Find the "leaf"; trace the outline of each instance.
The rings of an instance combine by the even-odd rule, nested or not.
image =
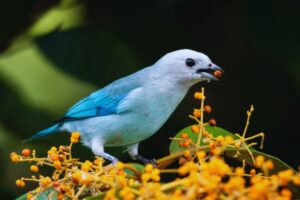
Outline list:
[[[91,197],[84,198],[86,199],[84,200],[100,200],[104,199],[105,193],[106,192],[101,192],[96,195]]]
[[[68,2],[65,0],[59,5],[54,7],[48,11],[36,22],[34,24],[29,30],[28,33],[31,36],[40,36],[54,31],[58,29],[61,30],[65,30],[83,25],[85,22],[85,4],[81,2],[81,3]]]
[[[130,165],[128,166],[133,168],[133,170],[128,168],[127,168],[124,170],[126,174],[127,173],[129,175],[135,176],[133,175],[135,175],[134,170],[137,170],[135,171],[141,173],[144,168],[144,165],[137,163],[126,163],[126,165]]]
[[[265,157],[267,159],[272,160],[273,164],[276,165],[274,169],[270,171],[270,174],[273,174],[283,170],[290,169],[291,169],[295,170],[290,166],[278,158],[264,153],[254,149],[255,148],[250,148],[251,153],[252,152],[254,157],[261,155]],[[253,166],[253,163],[251,157],[247,151],[241,149],[240,152],[241,154],[236,158],[234,157],[236,153],[236,149],[232,148],[226,148],[225,151],[225,156],[227,157],[236,159],[241,161],[245,160],[247,165]],[[234,134],[224,129],[219,127],[215,127],[207,125],[208,126],[205,126],[206,131],[210,133],[215,137],[220,136],[231,136],[235,138],[237,138]],[[185,128],[175,135],[176,138],[180,138],[181,134],[184,133],[188,134],[192,141],[196,143],[198,135],[192,132],[191,130],[191,126]],[[179,146],[179,142],[173,139],[170,145],[170,153],[174,153],[176,152],[185,150],[187,148],[181,147]],[[201,141],[201,145],[208,145],[202,142],[204,141]]]
[[[220,127],[214,126],[212,126],[206,125],[205,128],[206,131],[210,133],[215,137],[220,136],[220,135],[225,137],[226,136],[232,136],[233,138],[237,138],[237,136],[236,136],[232,133]]]
[[[265,159],[270,160],[272,161],[275,167],[273,170],[270,170],[270,174],[274,174],[287,169],[291,169],[294,170],[293,168],[284,162],[280,159],[274,156],[258,151],[254,149],[251,149],[251,153],[252,152],[254,157],[256,157],[259,155],[265,156],[264,157]],[[235,158],[241,161],[245,160],[246,164],[250,166],[254,167],[253,164],[252,160],[249,154],[246,150],[240,150],[240,154],[242,154]],[[236,150],[232,148],[227,148],[225,151],[225,156],[232,158],[234,158],[235,153],[236,155]]]
[[[32,106],[56,115],[60,115],[62,110],[64,110],[72,103],[73,103],[81,97],[88,94],[95,89],[93,86],[89,84],[72,77],[71,77],[56,69],[54,65],[47,59],[44,56],[37,46],[32,44],[22,50],[12,54],[4,54],[0,56],[0,76],[2,80],[21,96],[23,101]]]
[[[28,193],[26,193],[21,196],[15,199],[18,200],[27,200],[27,197]]]
[[[49,189],[45,191],[46,192],[41,193],[38,195],[37,196],[35,199],[38,200],[47,200],[49,199],[48,195],[53,192],[55,193],[52,197],[51,200],[55,200],[57,199],[56,197],[56,191],[53,190],[53,189]],[[28,193],[25,194],[17,198],[16,200],[27,200],[27,197]]]
[[[49,199],[48,195],[53,191],[52,189],[48,189],[48,190],[42,193],[37,196],[36,200],[47,200]],[[101,192],[99,193],[94,196],[85,197],[84,199],[87,200],[102,200],[104,198],[105,194],[105,192]],[[16,199],[17,200],[27,200],[27,197],[28,193],[27,193],[25,194],[24,194]],[[56,195],[53,195],[51,199],[52,200],[57,200]],[[70,198],[64,197],[64,199],[68,199]]]

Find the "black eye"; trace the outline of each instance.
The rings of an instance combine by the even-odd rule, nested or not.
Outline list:
[[[212,64],[208,64],[208,67],[212,67]]]
[[[195,61],[196,60],[190,58],[186,59],[186,65],[190,67],[191,67],[195,65]]]

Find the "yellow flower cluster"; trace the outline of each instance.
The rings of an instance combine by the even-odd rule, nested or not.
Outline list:
[[[47,153],[47,157],[43,158],[39,158],[35,156],[35,150],[32,151],[28,149],[24,149],[20,155],[15,152],[11,153],[10,156],[12,162],[26,162],[35,163],[30,166],[30,170],[35,173],[39,173],[39,167],[44,165],[53,167],[54,171],[51,177],[40,175],[29,178],[23,178],[16,180],[16,185],[19,187],[25,187],[27,181],[39,182],[39,187],[27,194],[28,199],[36,199],[40,193],[44,192],[47,190],[52,189],[49,196],[54,196],[58,199],[63,199],[66,197],[73,199],[79,199],[82,194],[86,194],[95,195],[100,192],[108,190],[116,183],[120,186],[131,186],[135,184],[135,179],[128,179],[124,170],[128,168],[130,169],[133,167],[127,167],[127,164],[119,163],[115,166],[112,165],[104,166],[104,159],[97,156],[93,162],[89,161],[81,162],[76,158],[72,158],[72,154],[71,150],[73,144],[79,142],[80,135],[77,131],[71,134],[71,144],[68,146],[51,147]]]
[[[160,172],[158,168],[154,169],[153,165],[151,164],[147,164],[144,169],[144,172],[141,177],[142,182],[145,183],[149,182],[149,180],[151,180],[155,182],[159,182],[160,180]]]
[[[27,194],[27,200],[37,199],[40,194],[50,189],[48,200],[54,197],[59,200],[66,199],[80,199],[84,197],[105,194],[98,199],[115,200],[119,199],[130,200],[138,199],[143,200],[153,199],[164,200],[198,199],[211,200],[223,199],[254,200],[265,200],[269,199],[288,200],[294,198],[289,186],[300,187],[300,173],[288,168],[275,174],[270,172],[277,166],[272,161],[261,155],[255,157],[249,148],[256,143],[246,143],[256,138],[264,136],[263,132],[250,137],[245,137],[253,107],[247,112],[248,119],[243,133],[232,136],[215,136],[207,131],[205,127],[207,124],[216,125],[215,119],[204,124],[204,112],[211,113],[211,107],[204,105],[205,96],[203,91],[195,93],[194,98],[201,100],[201,107],[195,110],[191,116],[197,123],[191,127],[191,133],[197,137],[197,142],[193,140],[187,132],[183,132],[177,137],[172,139],[177,142],[182,150],[157,160],[157,167],[149,164],[140,169],[133,164],[118,162],[113,165],[104,165],[104,159],[98,156],[92,161],[81,162],[78,158],[72,158],[72,145],[79,142],[80,132],[73,132],[70,139],[71,143],[67,146],[51,147],[46,157],[38,158],[35,154],[35,150],[24,149],[20,155],[15,152],[10,154],[11,161],[15,163],[20,162],[31,162],[30,169],[33,173],[39,173],[39,168],[44,165],[53,167],[54,171],[51,176],[36,175],[29,178],[21,178],[15,181],[18,187],[25,187],[27,181],[38,182],[38,187]],[[228,148],[235,149],[237,158],[242,150],[248,152],[252,160],[253,167],[249,169],[245,165],[234,167],[229,165],[224,159],[223,154]],[[176,178],[170,181],[165,181],[163,176],[169,173],[175,174]],[[176,168],[166,168],[176,160],[180,165]]]

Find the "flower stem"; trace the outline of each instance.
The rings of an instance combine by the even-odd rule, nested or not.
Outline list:
[[[201,102],[201,106],[200,111],[201,113],[199,127],[200,125],[200,129],[199,134],[197,140],[196,146],[199,147],[201,143],[203,128],[203,126],[204,122],[203,124],[204,119],[203,115],[204,103],[205,100],[204,87],[202,87],[201,90],[203,97],[203,98]]]

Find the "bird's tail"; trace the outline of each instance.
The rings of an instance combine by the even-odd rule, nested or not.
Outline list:
[[[59,130],[60,124],[56,124],[52,125],[52,126],[45,129],[35,134],[29,138],[23,141],[26,142],[42,137],[56,132]]]

